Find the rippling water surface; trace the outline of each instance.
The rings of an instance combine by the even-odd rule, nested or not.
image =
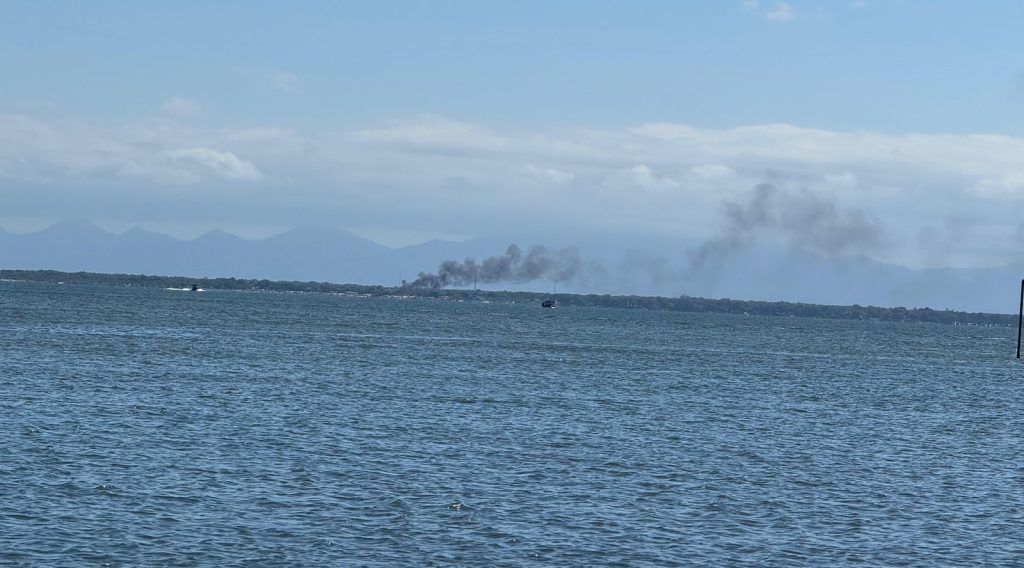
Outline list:
[[[963,565],[1024,564],[1024,367],[1012,358],[1015,329],[731,316],[343,297],[324,295],[181,291],[0,282],[0,565],[221,566],[824,565]]]

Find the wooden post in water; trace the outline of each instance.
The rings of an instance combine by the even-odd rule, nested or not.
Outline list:
[[[1016,358],[1021,359],[1021,344],[1022,326],[1024,326],[1024,279],[1022,279],[1021,284],[1020,302],[1019,307],[1018,328],[1017,343]]]

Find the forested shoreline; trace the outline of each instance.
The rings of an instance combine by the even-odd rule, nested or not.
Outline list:
[[[988,325],[1007,326],[1016,325],[1016,315],[980,313],[924,308],[885,307],[851,305],[825,305],[804,303],[702,298],[686,296],[672,297],[558,293],[550,294],[531,292],[403,287],[233,278],[197,278],[181,276],[164,276],[42,270],[0,270],[0,280],[35,282],[152,287],[157,288],[189,288],[194,284],[205,290],[224,290],[325,293],[379,297],[410,297],[462,301],[482,301],[512,303],[538,303],[551,298],[560,306],[577,306],[717,313],[909,322],[925,322],[958,325]]]

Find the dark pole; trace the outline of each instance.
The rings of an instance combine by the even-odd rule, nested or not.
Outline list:
[[[1024,326],[1024,279],[1022,279],[1019,309],[1018,326],[1017,345],[1016,358],[1021,359],[1021,344],[1022,326]]]

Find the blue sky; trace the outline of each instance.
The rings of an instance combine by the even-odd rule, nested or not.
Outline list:
[[[508,126],[621,126],[658,120],[716,127],[782,122],[811,127],[889,131],[1021,133],[1024,128],[1024,34],[1020,34],[1024,5],[1019,2],[789,2],[791,19],[771,20],[778,3],[652,1],[475,2],[434,0],[414,2],[226,2],[5,2],[0,61],[5,72],[2,94],[5,103],[44,98],[80,118],[113,122],[144,117],[170,96],[194,97],[215,112],[208,118],[221,124],[284,123],[314,127],[363,125],[398,116],[427,113]]]
[[[712,232],[723,200],[738,199],[764,179],[821,192],[839,206],[866,212],[888,227],[890,246],[874,255],[910,263],[992,263],[1013,259],[1011,249],[993,251],[985,243],[1022,232],[1005,205],[1024,196],[1024,91],[1024,2],[835,1],[633,1],[430,1],[413,2],[3,2],[0,43],[0,226],[15,230],[78,213],[115,227],[141,224],[186,233],[220,225],[259,234],[307,223],[345,225],[394,244],[436,236],[469,237],[496,230],[551,232],[553,223],[579,235],[619,231],[695,239]],[[916,242],[954,225],[975,238],[956,237],[958,251],[931,260]],[[530,201],[551,203],[551,215],[531,212]]]

